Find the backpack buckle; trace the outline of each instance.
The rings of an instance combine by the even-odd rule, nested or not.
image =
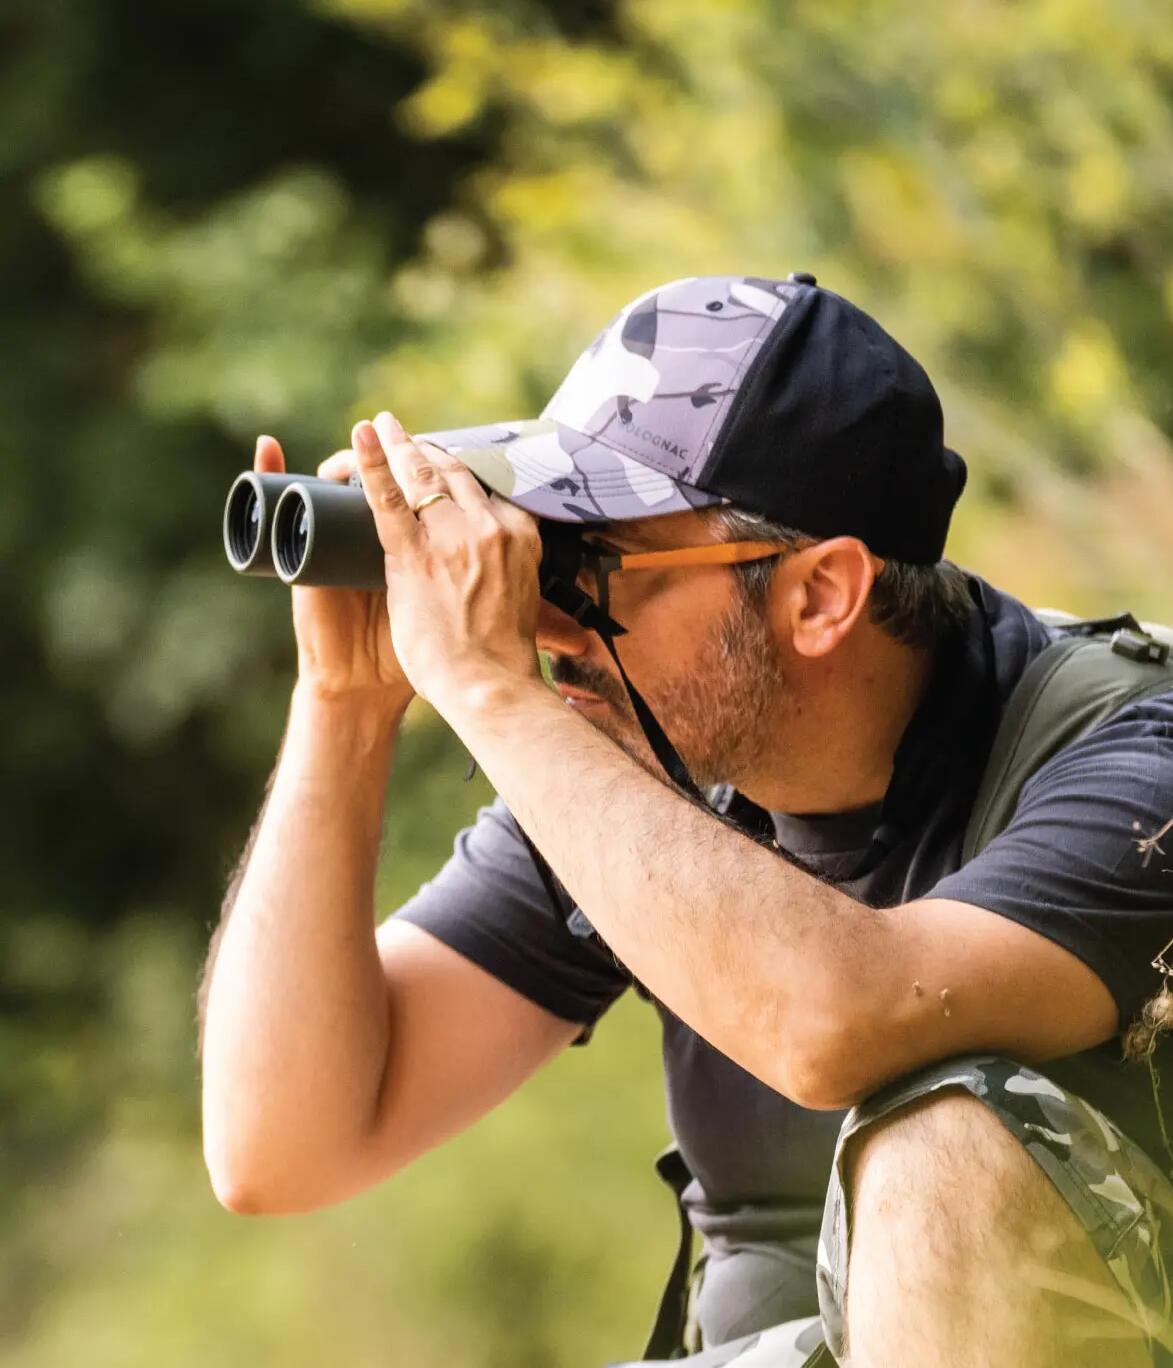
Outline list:
[[[1170,646],[1142,632],[1128,629],[1123,629],[1115,631],[1111,637],[1110,648],[1115,653],[1138,662],[1164,665],[1169,657]]]

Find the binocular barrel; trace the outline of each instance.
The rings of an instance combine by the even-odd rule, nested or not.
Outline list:
[[[344,485],[315,477],[247,471],[238,476],[230,490],[224,511],[223,534],[226,556],[236,572],[254,576],[277,576],[287,584],[375,589],[385,586],[383,552],[365,496],[358,485]]]
[[[315,477],[245,471],[232,484],[224,511],[223,538],[228,561],[239,574],[278,577],[286,584],[378,590],[386,587],[384,553],[367,500],[355,476],[348,485]],[[576,586],[583,553],[580,525],[543,520],[538,523],[543,548],[538,576],[541,595],[588,628],[622,634],[623,628]]]
[[[272,558],[278,576],[287,584],[377,589],[385,587],[384,553],[366,497],[360,487],[325,481],[292,483],[280,496],[274,514],[272,533]]]

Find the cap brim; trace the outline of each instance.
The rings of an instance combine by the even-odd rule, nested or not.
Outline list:
[[[416,435],[416,440],[433,442],[461,460],[492,490],[539,517],[566,522],[610,522],[664,515],[725,503],[721,496],[704,493],[570,428],[547,419],[533,419]]]

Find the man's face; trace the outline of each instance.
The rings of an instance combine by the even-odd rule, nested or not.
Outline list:
[[[628,630],[615,644],[629,678],[645,699],[697,783],[744,782],[762,760],[760,741],[770,720],[789,701],[774,638],[763,610],[748,600],[730,566],[708,566],[622,572],[609,577],[610,614]],[[602,642],[549,604],[542,603],[537,644],[550,658],[551,675],[569,704],[649,769],[659,770],[636,719],[614,663]],[[702,518],[692,512],[601,526],[586,533],[586,540],[613,552],[655,551],[711,544],[717,539]],[[597,587],[586,573],[580,585],[597,599]]]

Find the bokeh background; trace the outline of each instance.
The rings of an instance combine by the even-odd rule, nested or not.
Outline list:
[[[218,542],[222,497],[260,430],[275,432],[304,471],[342,443],[353,419],[387,405],[416,430],[537,413],[575,354],[629,296],[681,274],[807,270],[872,310],[927,366],[943,393],[950,437],[972,470],[949,552],[1034,604],[1173,618],[1173,25],[1168,0],[957,0],[510,0],[483,6],[455,0],[8,0],[0,17],[0,716],[0,898],[0,1361],[15,1368],[320,1364],[578,1368],[637,1353],[672,1246],[675,1218],[648,1165],[665,1136],[653,1019],[637,1002],[617,1006],[589,1049],[572,1051],[478,1129],[368,1196],[309,1217],[245,1219],[217,1208],[200,1160],[194,990],[224,884],[254,815],[282,728],[293,666],[285,590],[232,577]],[[415,711],[395,780],[378,907],[388,913],[440,862],[457,827],[487,795],[442,724]]]

